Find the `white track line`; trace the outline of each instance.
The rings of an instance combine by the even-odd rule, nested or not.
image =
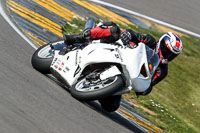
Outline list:
[[[181,28],[177,26],[172,25],[162,21],[149,17],[145,15],[143,15],[139,13],[123,8],[112,4],[108,3],[98,0],[88,0],[91,1],[104,5],[114,8],[118,9],[125,12],[138,16],[146,19],[163,25],[186,33],[194,36],[200,38],[200,34],[195,33],[191,31]],[[37,49],[37,47],[22,33],[18,28],[10,19],[7,14],[4,10],[2,2],[2,0],[0,0],[0,13],[4,18],[17,33],[25,40],[35,49]]]
[[[35,49],[37,49],[37,47],[23,34],[19,29],[10,19],[7,14],[4,10],[3,5],[1,0],[0,1],[0,13],[3,17],[14,30],[26,41]]]
[[[179,31],[182,32],[192,35],[196,37],[200,38],[200,34],[195,33],[191,31],[185,29],[171,24],[155,19],[139,13],[123,8],[109,3],[101,1],[102,0],[88,0],[90,1],[101,4],[107,6],[123,11],[134,15],[137,16],[138,16],[151,21],[157,23],[168,27]]]

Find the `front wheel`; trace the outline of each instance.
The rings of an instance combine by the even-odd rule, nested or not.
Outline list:
[[[84,100],[86,101],[91,100],[95,100],[111,96],[113,94],[119,90],[123,88],[124,84],[124,82],[121,76],[115,76],[106,79],[102,81],[100,80],[92,81],[90,80],[89,82],[87,78],[84,78],[80,80],[73,86],[72,85],[71,94],[72,96],[79,100]]]

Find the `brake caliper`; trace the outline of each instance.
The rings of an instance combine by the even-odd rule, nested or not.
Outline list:
[[[100,78],[100,74],[95,72],[92,73],[86,76],[86,80],[92,84],[96,84],[101,81]]]

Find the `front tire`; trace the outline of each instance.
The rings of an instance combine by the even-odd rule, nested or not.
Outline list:
[[[95,85],[90,86],[87,82],[85,78],[81,80],[79,80],[76,84],[72,86],[71,93],[71,95],[75,98],[79,100],[89,101],[91,100],[95,100],[111,96],[113,94],[123,88],[124,84],[124,82],[121,76],[115,76],[109,79],[105,79],[107,80],[101,81],[104,85],[97,84]]]

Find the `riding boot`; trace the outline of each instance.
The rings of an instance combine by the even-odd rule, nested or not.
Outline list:
[[[103,109],[107,111],[108,112],[113,112],[117,110],[119,108],[121,99],[121,95],[116,95],[114,96],[110,96],[106,98],[103,98],[98,100],[100,103]]]
[[[90,39],[90,29],[86,29],[84,32],[78,35],[66,35],[65,33],[64,37],[65,43],[67,45],[73,45],[75,43],[84,43],[85,41]]]
[[[85,42],[85,39],[83,35],[81,34],[79,35],[64,35],[65,44],[69,46],[73,45],[75,43],[81,43]]]

